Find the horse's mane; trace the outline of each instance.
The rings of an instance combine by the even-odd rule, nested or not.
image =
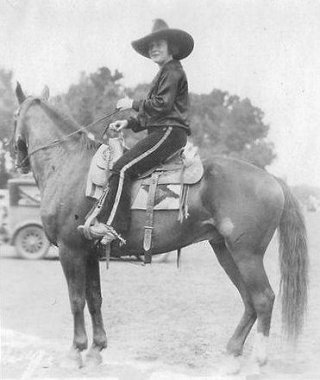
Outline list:
[[[97,149],[101,143],[98,142],[91,139],[87,136],[87,133],[79,129],[83,128],[73,117],[67,114],[63,111],[58,109],[54,106],[46,102],[41,101],[41,105],[48,116],[53,120],[54,120],[57,125],[65,134],[69,134],[78,130],[78,132],[72,136],[80,143],[82,148],[89,149],[87,150]]]

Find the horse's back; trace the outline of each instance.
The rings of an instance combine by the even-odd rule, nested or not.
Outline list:
[[[204,179],[210,182],[213,186],[213,190],[220,195],[233,193],[234,194],[252,199],[252,201],[259,200],[259,201],[263,198],[271,198],[283,200],[283,191],[278,181],[270,174],[264,170],[244,161],[220,156],[215,156],[210,161],[205,163]]]

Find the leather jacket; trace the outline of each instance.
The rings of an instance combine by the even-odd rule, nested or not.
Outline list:
[[[154,79],[152,83],[146,99],[140,100],[134,100],[132,108],[139,113],[137,117],[128,119],[128,127],[137,132],[146,129],[154,130],[154,127],[161,127],[168,126],[184,128],[189,136],[190,135],[189,118],[189,107],[188,84],[186,75],[180,62],[176,60],[171,60],[162,67]]]

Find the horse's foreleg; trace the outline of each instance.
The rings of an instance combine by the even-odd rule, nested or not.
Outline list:
[[[86,284],[86,260],[87,262],[86,252],[79,250],[76,251],[65,246],[60,246],[59,251],[60,261],[67,281],[70,303],[74,321],[74,331],[73,344],[67,359],[71,359],[71,361],[76,363],[77,366],[82,366],[81,351],[87,348],[87,337],[85,329],[84,313]]]
[[[100,364],[102,360],[100,352],[103,349],[107,347],[107,338],[103,323],[103,320],[101,312],[102,299],[101,292],[100,276],[99,265],[99,260],[96,252],[91,252],[88,258],[86,275],[87,279],[86,284],[86,296],[88,308],[91,316],[92,321],[93,333],[93,342],[91,347],[87,355],[87,365],[93,365]]]
[[[227,353],[234,356],[238,356],[242,354],[244,343],[252,327],[256,320],[257,316],[248,292],[244,283],[241,277],[241,274],[224,242],[218,244],[210,241],[210,243],[220,264],[238,290],[242,298],[245,308],[244,313],[235,331],[227,345]]]

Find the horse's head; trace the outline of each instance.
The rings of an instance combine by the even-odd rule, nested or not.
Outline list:
[[[25,174],[30,171],[30,162],[28,152],[28,133],[30,126],[30,121],[27,114],[32,105],[39,104],[42,100],[47,100],[49,96],[49,91],[48,87],[45,87],[41,95],[41,97],[37,98],[30,96],[26,97],[19,83],[17,83],[16,94],[19,104],[18,108],[14,115],[14,130],[13,135],[11,141],[12,152],[15,157],[16,162],[16,166]]]

